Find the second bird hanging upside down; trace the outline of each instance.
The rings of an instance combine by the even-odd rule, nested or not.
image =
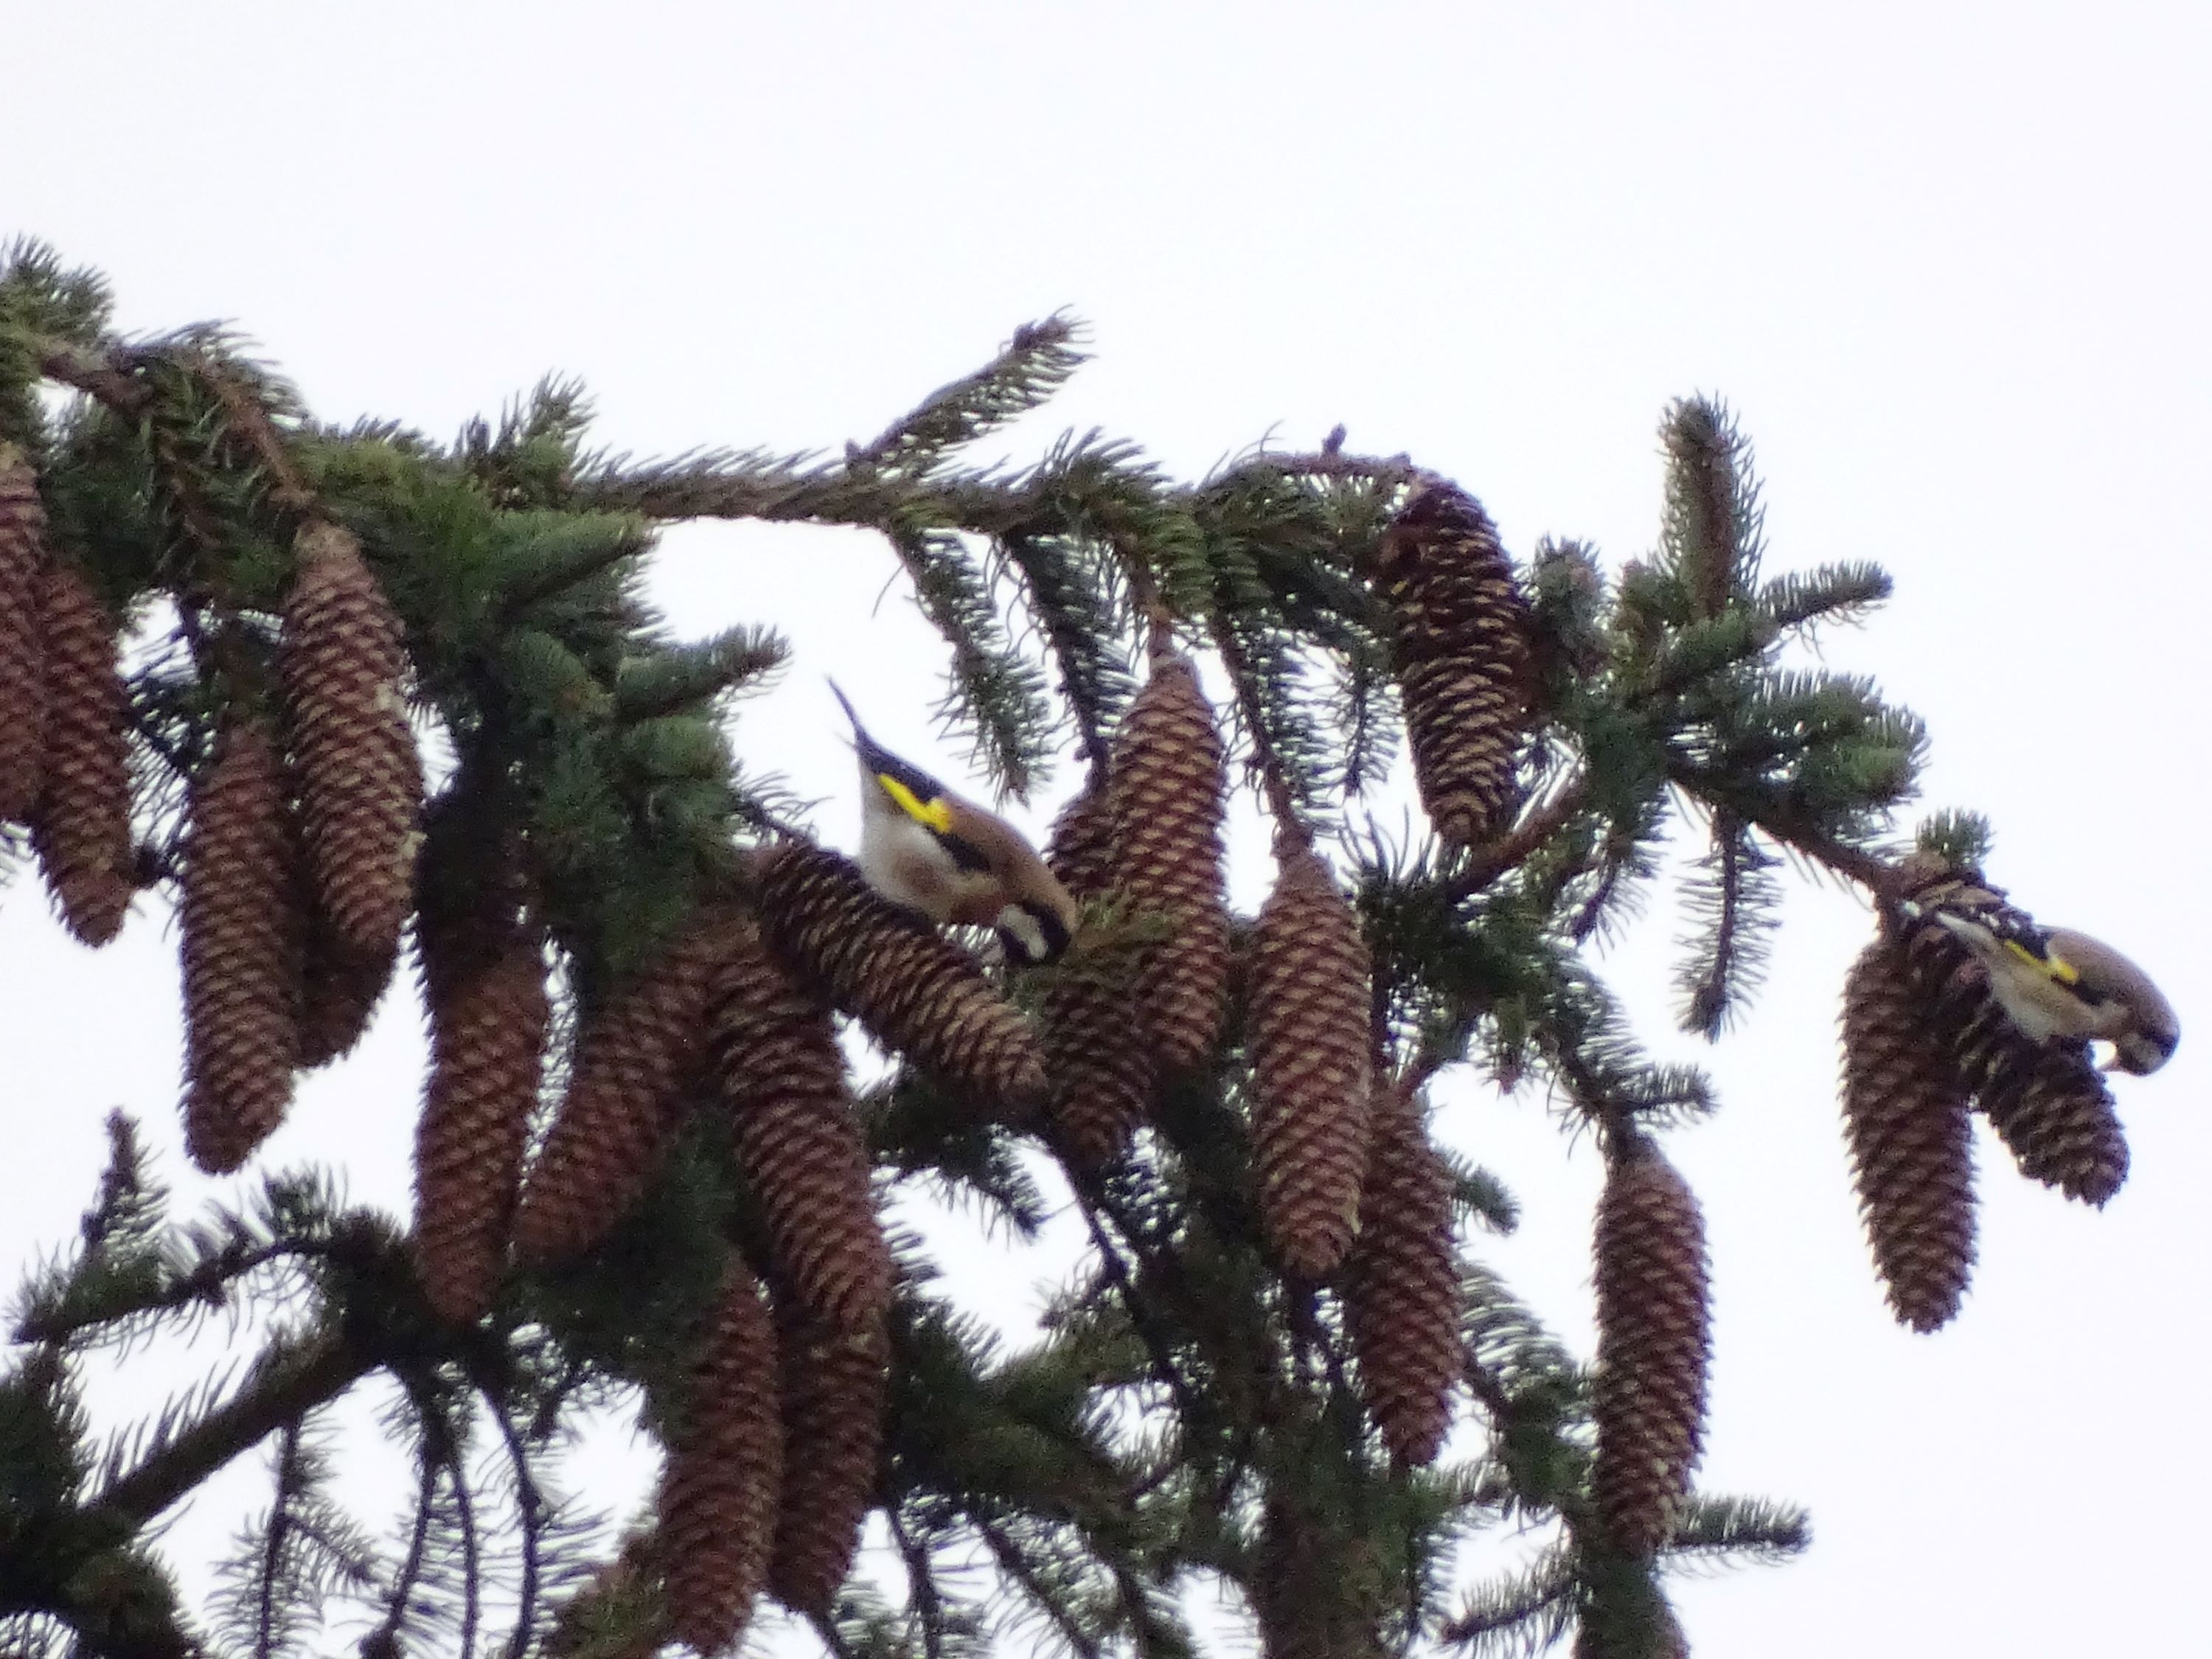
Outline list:
[[[833,682],[831,687],[851,722],[863,780],[863,822],[860,865],[871,883],[884,896],[939,925],[980,925],[995,929],[1011,960],[1033,965],[1052,962],[1066,950],[1078,922],[1075,902],[1026,839],[1004,819],[951,793],[930,775],[889,752],[870,738],[845,695]]]
[[[1901,907],[1912,920],[1933,919],[1963,944],[1987,969],[1990,989],[2013,1024],[2033,1042],[2101,1040],[2113,1045],[2112,1066],[2137,1075],[2154,1072],[2170,1058],[2179,1042],[2179,1021],[2171,1006],[2147,974],[2109,946],[2070,930],[2039,928],[2008,909],[1966,911],[1907,901]]]

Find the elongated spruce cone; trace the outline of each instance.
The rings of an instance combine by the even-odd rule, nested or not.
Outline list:
[[[301,1070],[315,1070],[348,1054],[361,1042],[393,976],[396,964],[394,957],[362,957],[337,936],[328,917],[313,908],[316,896],[304,880],[300,903],[305,912],[298,1065]]]
[[[734,1256],[729,1264],[714,1331],[693,1374],[694,1392],[688,1419],[670,1446],[658,1498],[659,1528],[656,1553],[662,1565],[671,1626],[677,1637],[703,1656],[720,1652],[738,1640],[767,1577],[787,1459],[780,1419],[778,1336],[757,1280]],[[803,1467],[793,1462],[794,1483],[804,1485]]]
[[[1136,908],[1169,931],[1145,951],[1136,986],[1139,1025],[1164,1072],[1188,1072],[1208,1066],[1219,1042],[1227,1012],[1231,954],[1222,828],[1227,784],[1223,744],[1194,665],[1186,656],[1155,656],[1148,681],[1133,702],[1115,738],[1110,767],[1115,883]]]
[[[779,1294],[794,1297],[811,1318],[842,1331],[866,1333],[880,1328],[890,1306],[893,1261],[872,1195],[871,1164],[828,1006],[791,979],[752,933],[736,939],[723,962],[713,1021],[713,1044],[721,1098],[730,1111],[739,1164],[759,1205],[773,1255]]]
[[[1520,799],[1519,764],[1531,730],[1532,630],[1528,605],[1491,522],[1477,501],[1453,486],[1437,483],[1421,490],[1400,511],[1378,549],[1375,578],[1389,605],[1407,736],[1419,793],[1437,833],[1448,842],[1468,847],[1490,840],[1507,825]]]
[[[126,729],[127,693],[118,668],[117,625],[79,572],[55,560],[46,565],[39,580],[39,629],[43,640],[45,726],[40,793],[32,816],[32,839],[46,882],[70,933],[88,945],[105,945],[119,932],[135,890]]]
[[[1899,943],[1883,937],[1863,951],[1846,979],[1843,1002],[1844,1113],[1860,1209],[1878,1273],[1896,1318],[1916,1331],[1935,1331],[1956,1315],[1977,1254],[1972,1124],[1966,1089]]]
[[[1064,1154],[1081,1167],[1096,1169],[1120,1157],[1149,1111],[1156,1085],[1156,1068],[1149,1045],[1131,1038],[1135,1027],[1137,956],[1127,947],[1107,945],[1085,949],[1062,959],[1044,994],[1042,1010],[1046,1063],[1051,1085],[1048,1114],[1056,1143]],[[1093,790],[1071,799],[1056,823],[1047,856],[1049,867],[1079,903],[1103,897],[1111,890],[1114,859],[1112,803],[1109,795]]]
[[[1427,1465],[1441,1449],[1450,1423],[1452,1392],[1464,1371],[1467,1354],[1462,1331],[1462,1278],[1455,1239],[1451,1175],[1429,1138],[1419,1100],[1408,1089],[1386,1082],[1375,1093],[1370,1156],[1361,1196],[1359,1233],[1350,1254],[1345,1293],[1347,1319],[1369,1411],[1394,1457],[1404,1464]]]
[[[283,1121],[293,1096],[293,1069],[298,1051],[299,928],[283,773],[276,750],[258,724],[242,720],[226,727],[189,791],[179,904],[186,1073],[184,1109],[188,1152],[198,1168],[213,1174],[234,1170]]]
[[[1042,1054],[1027,1021],[991,984],[972,957],[878,896],[853,862],[827,849],[793,840],[773,849],[758,866],[758,902],[770,944],[803,980],[821,988],[835,1006],[855,1017],[872,1036],[994,1115],[1019,1115],[1040,1103],[1046,1090]]]
[[[866,1517],[875,1503],[889,1389],[889,1340],[882,1324],[863,1333],[844,1332],[780,1302],[776,1310],[781,1379],[781,1406],[787,1468],[805,1474],[785,1481],[768,1581],[769,1590],[787,1607],[804,1614],[824,1615],[853,1566]]]
[[[1284,1500],[1272,1498],[1265,1506],[1246,1588],[1261,1640],[1261,1659],[1382,1659],[1395,1650],[1384,1646],[1379,1634],[1389,1610],[1390,1586],[1376,1540],[1362,1531],[1338,1527],[1325,1528],[1314,1516],[1298,1514]]]
[[[430,1066],[416,1138],[414,1254],[419,1276],[434,1309],[454,1324],[472,1322],[487,1310],[503,1274],[532,1115],[538,1098],[550,1012],[538,939],[509,923],[504,949],[487,961],[475,945],[457,943],[445,929],[426,929],[419,939],[425,984],[441,986],[439,995],[424,997],[431,1024]]]
[[[1950,1046],[1959,1079],[2005,1142],[2023,1174],[2087,1204],[2101,1206],[2118,1192],[2129,1170],[2130,1152],[2110,1094],[2084,1043],[2057,1041],[2037,1043],[2014,1025],[1989,990],[1987,969],[1942,923],[1926,918],[1906,928],[1903,940],[1914,981],[1931,1011],[1931,1021]],[[1905,896],[1958,911],[2017,913],[1974,872],[1950,872],[1923,854]]]
[[[1249,1035],[1255,1082],[1253,1127],[1261,1217],[1272,1244],[1289,1270],[1308,1278],[1322,1278],[1337,1267],[1358,1231],[1361,1184],[1367,1157],[1371,1064],[1370,963],[1357,916],[1319,857],[1301,848],[1285,857],[1278,883],[1256,920],[1251,954]]]
[[[712,910],[700,916],[656,961],[589,1016],[579,1036],[570,1079],[541,1151],[527,1178],[514,1232],[516,1254],[526,1265],[541,1266],[581,1253],[602,1240],[643,1192],[682,1120],[688,1091],[699,1077],[713,996],[731,939],[750,925],[743,918]]]
[[[392,960],[412,902],[415,839],[423,788],[421,763],[408,722],[404,690],[406,659],[402,627],[349,532],[325,522],[303,528],[297,540],[298,574],[283,612],[279,661],[290,713],[291,744],[300,783],[303,836],[319,903],[349,951],[365,960]]]
[[[0,819],[21,819],[27,814],[40,794],[45,704],[42,637],[40,625],[39,577],[47,562],[45,514],[33,471],[20,448],[0,441]]]
[[[1710,1352],[1710,1308],[1703,1218],[1697,1201],[1679,1174],[1649,1142],[1635,1137],[1613,1150],[1595,1230],[1598,1342],[1592,1405],[1598,1440],[1590,1477],[1594,1505],[1609,1545],[1631,1555],[1650,1555],[1668,1538],[1689,1487],[1690,1473],[1701,1449]]]

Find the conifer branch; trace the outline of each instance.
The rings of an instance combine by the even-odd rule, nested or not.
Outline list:
[[[86,1508],[87,1518],[110,1521],[134,1529],[155,1518],[190,1493],[205,1478],[275,1431],[340,1395],[376,1366],[376,1360],[342,1334],[326,1334],[300,1345],[273,1345],[257,1367],[254,1377],[237,1395],[172,1438],[138,1466],[114,1480]]]

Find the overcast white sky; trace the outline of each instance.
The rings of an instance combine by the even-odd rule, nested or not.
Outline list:
[[[1837,987],[1869,924],[1848,894],[1799,892],[1754,1018],[1711,1058],[1728,1108],[1671,1147],[1705,1199],[1716,1261],[1718,1351],[1706,1481],[1809,1504],[1816,1543],[1799,1564],[1686,1585],[1680,1604],[1700,1656],[2183,1652],[2206,1551],[2208,1253],[2203,867],[2205,567],[2204,458],[2212,452],[2212,11],[2180,4],[1757,6],[382,4],[12,7],[0,233],[31,231],[112,276],[130,329],[234,318],[330,416],[398,416],[442,435],[556,368],[596,390],[604,442],[642,453],[708,445],[836,446],[982,361],[1018,323],[1066,305],[1091,321],[1098,360],[1013,447],[1098,423],[1191,475],[1267,433],[1304,447],[1343,421],[1357,449],[1409,452],[1477,491],[1519,551],[1546,532],[1592,538],[1614,563],[1649,548],[1660,503],[1655,422],[1668,398],[1699,389],[1727,397],[1759,446],[1772,568],[1871,556],[1893,571],[1899,598],[1869,632],[1832,636],[1830,664],[1872,672],[1932,724],[1929,801],[1986,809],[2000,830],[1991,874],[2043,917],[2107,936],[2163,978],[2191,1035],[2162,1075],[2120,1085],[2135,1174],[2101,1215],[2025,1183],[1984,1144],[1982,1265],[1962,1318],[1931,1340],[1890,1325],[1859,1240],[1835,1109]],[[68,1234],[100,1160],[102,1110],[127,1104],[174,1151],[174,943],[150,911],[108,952],[70,947],[23,881],[0,903],[0,1001],[13,1099],[0,1267]],[[858,535],[714,531],[672,537],[657,591],[687,632],[769,618],[793,638],[797,670],[739,728],[749,757],[786,769],[832,835],[850,829],[853,791],[822,676],[836,673],[891,745],[958,775],[924,714],[936,672],[929,636],[896,598],[866,613],[890,562]],[[1500,1103],[1462,1084],[1449,1098],[1447,1132],[1517,1186],[1528,1224],[1488,1254],[1577,1342],[1587,1340],[1592,1152],[1561,1141],[1534,1099]],[[341,1158],[359,1195],[403,1203],[417,1062],[414,1011],[398,1000],[362,1057],[315,1086],[268,1157]],[[1616,961],[1667,1054],[1663,917]]]

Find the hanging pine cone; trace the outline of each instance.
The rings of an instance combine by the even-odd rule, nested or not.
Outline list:
[[[38,577],[46,562],[45,515],[34,472],[19,447],[0,441],[0,819],[22,819],[40,793],[45,702]]]
[[[671,1444],[659,1494],[659,1533],[656,1553],[662,1563],[671,1626],[677,1637],[703,1656],[719,1653],[735,1644],[748,1621],[754,1600],[766,1580],[787,1460],[779,1417],[777,1334],[757,1279],[734,1256],[728,1266],[714,1333],[696,1369],[689,1420]]]
[[[1632,1135],[1613,1149],[1595,1230],[1598,1346],[1592,1405],[1598,1440],[1591,1475],[1592,1498],[1608,1544],[1632,1555],[1650,1555],[1667,1539],[1689,1486],[1689,1474],[1701,1449],[1710,1350],[1710,1312],[1703,1216],[1686,1182],[1648,1140]]]
[[[1376,580],[1389,605],[1408,743],[1422,803],[1440,837],[1463,848],[1486,842],[1507,825],[1520,799],[1519,759],[1530,732],[1531,628],[1528,606],[1490,520],[1473,496],[1440,482],[1421,490],[1402,508],[1382,538],[1376,565]]]
[[[1250,967],[1249,1041],[1255,1073],[1254,1137],[1261,1217],[1274,1249],[1290,1271],[1316,1279],[1334,1271],[1357,1233],[1367,1149],[1371,1044],[1370,960],[1358,918],[1319,857],[1301,847],[1285,856],[1276,886],[1261,912],[1254,933]]]
[[[185,1112],[187,1149],[197,1166],[212,1174],[234,1170],[283,1120],[292,1097],[292,1070],[297,1053],[298,937],[283,775],[274,747],[258,724],[243,721],[227,726],[189,792],[179,907],[186,1059]]]
[[[804,980],[822,988],[836,1006],[852,1014],[879,1041],[996,1113],[1019,1115],[1042,1099],[1046,1084],[1042,1053],[1024,1018],[997,992],[970,956],[879,897],[850,860],[809,843],[791,840],[772,850],[758,865],[758,902],[770,942]]]
[[[2039,1045],[2006,1044],[2008,1063],[1992,1063],[1978,1102],[2026,1176],[2059,1189],[2069,1197],[2101,1208],[2123,1186],[2130,1167],[2130,1152],[2111,1092],[2082,1045],[2052,1043]]]
[[[1135,962],[1130,951],[1109,945],[1085,950],[1062,960],[1044,994],[1042,1016],[1046,1062],[1051,1082],[1048,1113],[1058,1146],[1078,1165],[1095,1169],[1120,1157],[1147,1112],[1157,1079],[1150,1047],[1133,1040]],[[1111,798],[1093,788],[1071,800],[1055,824],[1047,860],[1055,875],[1079,903],[1103,897],[1110,890],[1114,854]]]
[[[1139,912],[1151,914],[1169,933],[1145,952],[1136,988],[1139,1027],[1164,1071],[1192,1071],[1210,1064],[1226,1017],[1231,960],[1222,831],[1227,781],[1222,743],[1194,665],[1186,656],[1156,654],[1148,681],[1133,702],[1115,738],[1110,767],[1115,883]]]
[[[1257,1626],[1262,1659],[1383,1659],[1389,1651],[1377,1637],[1393,1592],[1374,1539],[1362,1531],[1324,1528],[1315,1516],[1299,1514],[1285,1501],[1273,1497],[1266,1503],[1245,1587]]]
[[[296,546],[298,574],[284,609],[279,661],[290,711],[292,746],[300,781],[304,839],[319,902],[347,949],[362,960],[392,960],[411,904],[415,835],[422,787],[420,761],[407,720],[404,689],[406,659],[402,628],[349,532],[327,523],[312,523],[301,532]]]
[[[40,796],[32,816],[32,840],[46,880],[69,930],[87,945],[104,945],[118,933],[135,890],[126,732],[126,692],[118,665],[116,624],[78,571],[56,560],[45,565],[39,581],[39,630],[44,643],[45,719]]]
[[[453,1323],[471,1323],[484,1313],[502,1276],[532,1109],[536,1104],[550,1012],[542,956],[537,940],[517,933],[496,962],[462,975],[431,1012],[432,1057],[416,1140],[414,1251],[417,1271],[434,1309]]]
[[[781,1407],[787,1468],[805,1471],[805,1478],[785,1482],[768,1586],[783,1605],[802,1614],[824,1615],[852,1568],[865,1520],[875,1500],[889,1384],[889,1338],[881,1324],[865,1333],[844,1332],[779,1302],[776,1320],[781,1370]]]
[[[1451,1174],[1428,1137],[1419,1100],[1406,1086],[1391,1082],[1376,1091],[1370,1159],[1360,1200],[1360,1230],[1349,1257],[1346,1311],[1368,1408],[1393,1456],[1403,1464],[1426,1465],[1437,1456],[1449,1425],[1451,1394],[1463,1372],[1467,1356],[1462,1333],[1462,1284],[1455,1238]]]
[[[484,837],[472,839],[454,797],[443,798],[422,854],[422,904],[416,931],[424,1001],[431,1028],[431,1057],[416,1142],[414,1255],[427,1295],[441,1316],[455,1323],[472,1322],[487,1310],[503,1273],[532,1115],[538,1101],[550,1012],[540,938],[520,921],[522,882],[513,860]]]
[[[527,1265],[543,1265],[586,1251],[606,1235],[641,1194],[682,1120],[687,1090],[698,1076],[714,989],[733,933],[748,924],[723,912],[703,915],[659,959],[590,1016],[579,1038],[568,1085],[526,1185],[514,1229],[516,1255]]]
[[[1898,1321],[1917,1331],[1934,1331],[1958,1312],[1974,1263],[1976,1222],[1971,1121],[1966,1094],[1948,1047],[1930,1023],[1927,1004],[1897,941],[1883,937],[1863,952],[1846,979],[1843,1005],[1844,1111],[1862,1217],[1888,1300]]]
[[[392,977],[396,962],[392,957],[362,957],[338,938],[328,917],[313,907],[315,896],[311,890],[302,890],[300,903],[305,914],[302,952],[302,1001],[300,1014],[300,1049],[297,1062],[301,1070],[315,1070],[349,1054],[361,1041]]]
[[[1948,1040],[1958,1078],[2011,1150],[2022,1173],[2084,1202],[2101,1206],[2118,1190],[2129,1170],[2129,1150],[2109,1092],[2082,1042],[2036,1042],[2018,1029],[1990,993],[1986,968],[1941,922],[1924,917],[1905,929],[1905,954],[1934,1028]],[[1928,854],[1907,861],[1904,895],[1929,908],[1938,904],[1957,914],[2018,917],[1999,890],[1983,884],[1977,872],[1952,872]]]
[[[879,1328],[890,1305],[892,1259],[874,1204],[869,1152],[860,1126],[829,1009],[791,980],[750,932],[735,939],[723,963],[712,1036],[721,1096],[732,1115],[738,1160],[762,1211],[781,1291],[794,1297],[811,1317],[842,1331],[864,1333]]]

